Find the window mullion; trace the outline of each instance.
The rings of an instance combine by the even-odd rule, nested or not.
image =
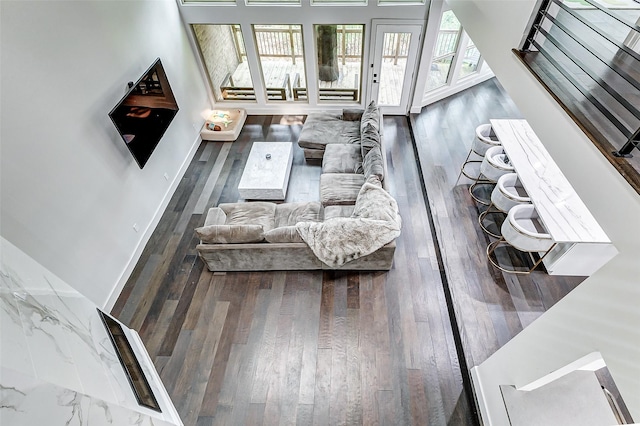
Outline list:
[[[459,78],[460,69],[461,69],[464,57],[463,51],[466,47],[468,43],[469,38],[466,32],[461,28],[460,33],[458,40],[458,44],[453,58],[451,71],[450,72],[448,84],[453,87],[457,82]]]

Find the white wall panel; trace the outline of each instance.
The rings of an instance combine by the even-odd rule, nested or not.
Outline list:
[[[208,103],[205,87],[174,1],[18,1],[1,3],[1,58],[2,63],[1,132],[1,230],[2,235],[99,305],[104,306],[113,291],[117,292],[130,271],[181,175],[198,140],[199,129]],[[157,57],[161,58],[180,109],[144,169],[140,170],[108,117],[108,113],[125,93],[127,81],[136,81]]]

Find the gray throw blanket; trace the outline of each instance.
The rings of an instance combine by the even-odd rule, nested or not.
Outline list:
[[[363,186],[358,196],[353,214],[350,218],[335,218],[329,219],[324,222],[300,222],[296,224],[296,229],[301,237],[321,261],[332,267],[339,267],[348,262],[370,254],[392,241],[400,235],[401,221],[396,202],[387,192],[378,185],[367,182]]]

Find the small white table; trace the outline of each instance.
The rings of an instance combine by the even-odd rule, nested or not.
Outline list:
[[[557,245],[543,261],[549,274],[566,275],[589,276],[616,255],[617,251],[604,231],[597,222],[538,138],[526,120],[493,119],[490,124],[502,145],[548,232]]]
[[[245,109],[239,108],[240,109],[220,110],[213,110],[205,123],[200,133],[202,139],[209,141],[235,141],[238,137],[247,118],[247,113]],[[212,130],[207,127],[211,123],[220,126],[220,131]]]
[[[254,142],[238,186],[238,191],[241,197],[245,199],[270,200],[285,200],[293,158],[293,142]]]

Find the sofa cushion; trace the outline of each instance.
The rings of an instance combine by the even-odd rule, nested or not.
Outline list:
[[[399,215],[397,203],[393,197],[385,190],[381,187],[378,180],[372,179],[364,183],[358,194],[351,218],[363,218],[377,220],[381,220],[387,222],[399,222]]]
[[[362,132],[368,124],[372,125],[378,133],[381,133],[380,113],[375,101],[371,101],[369,105],[366,108],[363,114],[360,125]]]
[[[320,200],[323,206],[336,205],[353,205],[360,189],[365,180],[364,175],[360,174],[340,173],[323,173],[320,177]]]
[[[358,145],[352,144],[331,144],[331,145],[326,146],[322,164],[322,173],[363,173],[362,162],[361,149]]]
[[[381,181],[384,180],[384,174],[383,159],[380,147],[376,147],[371,149],[364,159],[363,164],[364,174],[365,178],[369,178],[371,176],[377,176]]]
[[[295,226],[280,226],[282,227],[277,227],[265,233],[264,236],[265,240],[270,243],[300,243],[304,242],[297,231]]]
[[[260,225],[265,232],[275,227],[275,220],[276,204],[269,202],[244,202],[242,203],[225,203],[218,205],[226,214],[225,225]]]
[[[343,121],[341,115],[326,113],[313,113],[308,115],[298,138],[298,145],[303,148],[310,149],[319,149],[324,150],[325,146],[332,143],[353,143],[360,144],[360,121]]]
[[[285,203],[276,205],[274,228],[276,228],[295,225],[297,222],[306,221],[319,221],[321,214],[321,206],[319,202],[297,202],[293,203]]]
[[[342,119],[346,121],[360,121],[365,110],[361,109],[343,109],[342,115]]]
[[[381,146],[381,142],[380,135],[377,131],[372,124],[367,124],[363,129],[361,133],[361,157],[364,159],[371,149]]]
[[[244,243],[249,243],[260,242],[264,240],[264,233],[262,225],[247,225],[210,225],[196,228],[195,232],[203,243],[225,244]]]
[[[324,212],[324,220],[332,219],[339,217],[351,217],[354,209],[354,205],[334,205],[325,207]]]

